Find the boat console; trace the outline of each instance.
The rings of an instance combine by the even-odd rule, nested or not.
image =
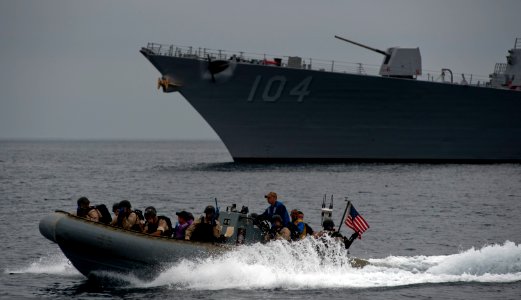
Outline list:
[[[263,231],[257,223],[254,217],[249,212],[248,208],[245,206],[238,212],[236,204],[227,207],[225,212],[219,212],[219,220],[222,226],[222,231],[225,238],[223,243],[236,245],[256,243],[262,240]]]

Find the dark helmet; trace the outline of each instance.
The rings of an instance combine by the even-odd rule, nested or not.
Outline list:
[[[156,210],[153,206],[150,206],[146,208],[144,214],[145,218],[149,217],[150,216],[155,217],[157,215],[157,211]]]
[[[188,212],[183,210],[184,211],[176,212],[176,215],[182,218],[187,221],[189,220],[193,220],[194,218],[192,214]]]
[[[131,209],[131,205],[129,201],[127,200],[122,200],[119,204],[119,208],[126,208]]]
[[[322,225],[325,230],[333,230],[335,226],[334,222],[329,218],[326,218],[323,222],[323,224]]]
[[[273,215],[272,219],[272,223],[275,223],[275,221],[278,221],[282,224],[283,223],[282,218],[280,215]]]
[[[80,207],[84,205],[87,205],[87,207],[90,203],[89,199],[86,197],[82,197],[78,199],[77,202],[78,207]]]
[[[204,211],[205,214],[215,214],[216,211],[214,207],[210,205],[206,207]]]

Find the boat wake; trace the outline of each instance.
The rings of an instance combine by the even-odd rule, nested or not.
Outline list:
[[[329,243],[327,252],[317,251],[317,247],[325,247],[325,245],[311,239],[291,244],[276,242],[264,245],[259,244],[241,247],[223,255],[202,259],[193,260],[187,259],[165,268],[159,273],[157,278],[151,281],[143,281],[132,276],[106,273],[101,275],[112,279],[130,288],[145,288],[166,287],[176,289],[205,290],[238,289],[300,289],[392,287],[423,284],[466,282],[497,283],[505,283],[521,281],[521,244],[507,241],[503,244],[488,245],[478,249],[472,248],[457,254],[434,256],[391,256],[384,258],[367,260],[370,264],[362,268],[356,268],[352,266],[343,249]],[[48,273],[68,275],[78,274],[64,257],[55,257],[53,261],[40,260],[23,269],[9,272],[24,273]]]
[[[68,276],[82,276],[70,263],[68,259],[61,253],[42,257],[26,266],[20,268],[8,269],[5,270],[5,273],[14,274],[22,274],[26,273],[33,274],[48,274]]]
[[[276,243],[244,247],[222,256],[196,261],[185,260],[165,270],[154,280],[150,282],[132,280],[131,285],[144,288],[162,286],[168,286],[178,289],[211,290],[224,289],[271,289],[275,288],[292,289],[351,288],[391,287],[431,283],[468,282],[486,282],[503,283],[521,281],[521,246],[508,241],[503,244],[490,245],[479,249],[473,248],[458,254],[437,256],[391,256],[380,259],[368,259],[370,264],[362,268],[355,268],[350,264],[341,248],[330,250],[325,257],[314,251],[318,245],[312,240],[306,240],[296,244]]]

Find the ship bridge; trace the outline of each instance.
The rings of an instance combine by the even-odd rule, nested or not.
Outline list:
[[[507,62],[505,63],[496,63],[493,73],[489,75],[490,79],[490,85],[495,88],[505,88],[515,90],[521,90],[521,38],[516,38],[514,44],[514,48],[508,51]]]

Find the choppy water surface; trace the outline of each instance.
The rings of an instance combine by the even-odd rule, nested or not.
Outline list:
[[[519,299],[521,295],[521,166],[512,164],[492,165],[345,164],[311,165],[235,165],[220,142],[0,142],[0,228],[2,232],[0,296],[5,298],[22,297],[64,297],[101,298],[109,296],[129,298],[181,296],[191,298],[350,298],[381,299],[415,297],[471,299],[476,298]],[[369,231],[352,245],[351,255],[368,259],[372,264],[362,269],[353,269],[340,254],[324,260],[316,256],[314,240],[291,244],[280,243],[246,246],[224,255],[201,260],[188,258],[159,272],[154,280],[148,282],[119,274],[106,274],[111,280],[101,285],[87,280],[70,265],[57,246],[41,236],[38,231],[38,220],[55,209],[74,210],[77,197],[85,195],[93,202],[111,204],[125,198],[130,200],[137,209],[154,204],[162,213],[172,216],[180,208],[199,212],[217,196],[222,207],[232,203],[249,206],[251,211],[262,211],[266,205],[263,195],[272,190],[278,192],[282,201],[290,208],[299,208],[305,212],[307,220],[316,230],[319,226],[321,201],[325,193],[335,196],[335,222],[339,222],[343,208],[343,197],[348,196],[371,225]]]

